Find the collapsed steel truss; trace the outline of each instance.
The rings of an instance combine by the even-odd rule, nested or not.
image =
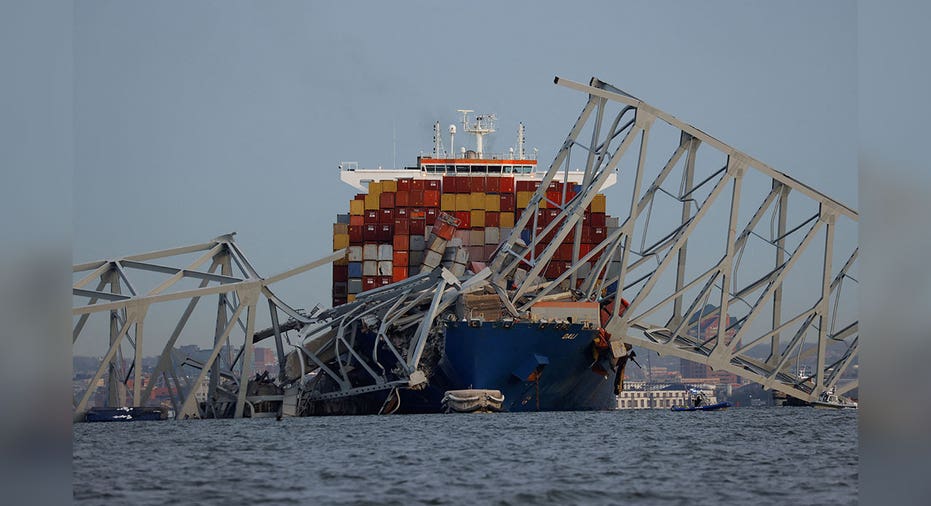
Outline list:
[[[585,85],[557,78],[557,83],[589,94],[588,101],[511,235],[499,247],[487,268],[460,278],[441,266],[395,284],[360,294],[355,302],[309,315],[287,305],[271,292],[268,285],[344,257],[345,250],[270,278],[261,278],[229,234],[198,245],[75,265],[74,273],[87,273],[73,284],[73,296],[87,303],[73,307],[75,343],[92,314],[109,314],[109,347],[88,388],[75,403],[75,420],[81,420],[100,380],[107,374],[108,405],[144,405],[158,377],[170,385],[177,418],[218,416],[225,411],[238,418],[257,401],[280,400],[287,414],[300,414],[305,404],[386,391],[386,403],[398,388],[418,388],[428,381],[430,364],[423,360],[430,341],[436,338],[440,318],[449,314],[460,295],[476,291],[497,293],[507,314],[521,319],[536,302],[565,297],[609,303],[612,353],[618,358],[627,354],[628,344],[710,365],[804,400],[813,400],[830,388],[842,395],[859,384],[844,375],[857,359],[859,334],[856,313],[841,312],[841,290],[855,268],[857,245],[836,262],[838,221],[857,224],[856,211],[616,88],[595,79]],[[201,297],[218,296],[213,350],[204,363],[187,363],[201,369],[193,383],[182,385],[175,373],[174,347]],[[586,210],[609,176],[618,174],[621,192],[630,191],[628,212],[600,243],[583,253],[582,229]],[[164,346],[151,380],[143,389],[142,364],[143,323],[151,305],[178,300],[189,302]],[[249,396],[246,384],[250,376],[254,342],[274,337],[280,369],[276,383],[284,389],[281,396]],[[547,185],[567,172],[575,151],[584,163],[584,179],[576,191],[559,202],[547,201]],[[737,284],[742,259],[752,241],[769,247],[773,265],[744,285]],[[650,167],[650,136],[658,121],[677,135],[666,164]],[[821,263],[816,290],[795,290],[788,282],[807,254]],[[572,243],[572,261],[557,279],[544,279],[544,270],[564,241]],[[152,290],[140,294],[130,275],[136,270],[168,276]],[[704,228],[719,229],[722,255],[708,257],[706,244],[694,245]],[[695,185],[702,156],[722,157],[722,166]],[[238,326],[243,339],[239,354],[224,363],[221,352]],[[255,332],[256,313],[261,296],[267,300],[272,328]],[[536,207],[543,201],[559,215],[545,226],[538,226]],[[124,340],[135,350],[129,373],[122,369],[121,351]],[[789,209],[790,196],[804,201],[798,208],[815,210],[796,219]],[[202,254],[181,268],[164,264],[195,252]],[[170,291],[184,278],[201,280],[198,288]],[[768,238],[756,230],[770,211],[773,231]],[[800,375],[799,364],[814,355],[813,373]],[[677,192],[663,187],[674,173],[682,175]],[[711,317],[723,322],[710,335],[701,324]],[[204,380],[209,384],[205,403],[197,401],[195,393]],[[768,181],[765,188],[745,183],[750,173]],[[297,374],[286,373],[289,357],[299,364]],[[820,233],[825,238],[820,252],[810,246]],[[677,216],[673,223],[660,223],[664,210]],[[742,213],[747,202],[760,202],[754,213]],[[725,210],[726,220],[714,219],[715,205]],[[316,389],[321,377],[329,381],[329,389]],[[297,331],[298,343],[292,344],[286,333]],[[375,336],[374,343],[359,339],[362,333]],[[122,394],[132,378],[131,399]],[[624,158],[636,144],[638,156]],[[664,207],[657,197],[665,196],[672,202]],[[581,140],[583,131],[592,135],[588,144]],[[285,341],[295,349],[286,357]],[[787,344],[780,337],[792,334]]]
[[[844,205],[625,92],[593,78],[589,86],[556,77],[556,83],[589,94],[589,99],[527,208],[543,202],[560,210],[558,217],[543,228],[536,225],[537,213],[523,212],[492,265],[494,283],[513,277],[518,269],[527,270],[517,291],[502,298],[520,313],[567,283],[583,299],[598,299],[619,292],[623,297],[613,297],[612,317],[606,328],[612,335],[612,350],[617,357],[625,353],[624,343],[702,363],[806,400],[814,400],[827,389],[842,394],[858,386],[857,378],[841,381],[857,358],[859,337],[855,294],[844,299],[855,307],[841,315],[841,289],[855,266],[858,250],[854,242],[837,263],[835,230],[842,219],[855,233],[858,213]],[[628,212],[606,239],[580,256],[580,234],[585,210],[609,175],[617,170],[620,192],[630,192]],[[546,186],[568,168],[573,151],[581,154],[586,174],[577,195],[566,203],[547,201]],[[767,245],[774,261],[768,270],[743,286],[737,284],[741,258],[751,240]],[[652,147],[649,136],[660,122],[679,139],[662,167],[648,167]],[[815,290],[795,289],[786,282],[804,256],[814,256],[821,266]],[[572,264],[556,280],[546,281],[540,275],[565,238],[573,238]],[[725,244],[722,256],[707,258],[707,243],[688,249],[700,226],[720,231],[714,242]],[[694,184],[701,146],[724,161],[701,182]],[[678,212],[680,218],[663,229],[650,221],[660,213],[657,196],[670,196],[667,212]],[[793,222],[789,216],[790,195],[802,201],[798,208],[814,210]],[[767,238],[755,230],[768,212],[773,212],[774,232]],[[702,335],[700,322],[711,317],[723,321],[713,335]],[[682,175],[678,191],[669,191],[662,186],[676,170]],[[725,221],[707,217],[716,204],[727,212]],[[749,172],[770,183],[764,186],[744,184]],[[815,354],[813,372],[807,373],[798,364]],[[800,310],[786,315],[785,293]],[[824,246],[819,252],[810,247],[820,232]],[[748,202],[760,202],[754,213],[741,212]],[[619,169],[627,154],[637,147],[630,163]],[[656,289],[666,273],[672,278],[663,289]],[[703,313],[713,293],[718,305]],[[521,231],[527,227],[532,233],[528,241],[521,240]],[[592,138],[586,143],[579,135],[587,128]],[[836,360],[827,364],[829,346]],[[780,338],[783,334],[793,335],[787,344]],[[649,174],[655,178],[643,187]],[[656,238],[648,247],[645,239]]]
[[[343,257],[345,250],[337,251],[327,257],[269,278],[261,278],[229,234],[201,244],[75,265],[72,270],[76,275],[86,273],[72,285],[74,298],[87,302],[72,308],[76,321],[73,331],[73,342],[77,342],[90,318],[96,314],[109,314],[109,347],[88,387],[74,405],[74,420],[81,421],[101,379],[107,374],[107,406],[144,406],[159,378],[169,387],[177,418],[218,416],[223,404],[232,407],[234,417],[242,417],[245,407],[267,399],[257,397],[247,398],[247,389],[240,383],[250,378],[254,351],[256,314],[260,296],[267,299],[273,322],[277,322],[279,309],[294,321],[311,322],[312,318],[290,307],[275,296],[267,286]],[[195,381],[185,385],[178,375],[173,349],[201,298],[216,295],[217,299],[216,325],[213,330],[214,346],[208,359],[204,363],[186,362],[200,369]],[[144,322],[151,306],[178,300],[189,301],[165,343],[150,381],[144,387],[142,360]],[[139,292],[137,279],[143,272],[163,276],[161,283],[144,293]],[[227,349],[234,333],[242,335],[242,344],[236,357],[222,364],[221,350]],[[134,350],[129,371],[124,371],[122,356],[124,341]],[[209,381],[206,403],[197,403],[195,397],[199,385]],[[198,288],[179,290],[175,287],[185,278],[200,280]],[[283,364],[284,355],[280,333],[274,333],[279,360]],[[188,254],[201,253],[193,262],[184,262],[182,267],[171,266]],[[130,382],[132,386],[131,398],[127,399],[125,393]],[[231,383],[226,389],[220,384],[223,379]],[[84,288],[96,280],[96,289]]]

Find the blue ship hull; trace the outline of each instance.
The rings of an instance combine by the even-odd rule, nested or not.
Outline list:
[[[594,357],[592,343],[598,332],[598,328],[588,328],[581,324],[568,324],[517,322],[506,325],[501,322],[486,322],[473,328],[466,322],[445,322],[445,350],[430,380],[430,386],[422,391],[405,391],[402,395],[401,412],[440,412],[443,393],[448,390],[477,389],[499,390],[505,395],[504,410],[512,412],[529,411],[615,410],[614,375],[604,362],[602,366],[610,372],[607,377],[593,372]]]

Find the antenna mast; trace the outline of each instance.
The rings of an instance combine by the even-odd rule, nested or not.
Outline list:
[[[478,158],[482,158],[483,154],[483,136],[487,134],[495,132],[495,124],[496,118],[495,114],[487,114],[476,116],[475,122],[469,122],[468,113],[475,112],[472,110],[461,109],[457,111],[463,114],[462,121],[463,130],[476,136],[476,151]]]

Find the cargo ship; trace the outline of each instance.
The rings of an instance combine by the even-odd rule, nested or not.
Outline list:
[[[522,213],[535,213],[522,234],[528,234],[532,227],[542,230],[576,194],[584,173],[567,171],[545,189],[547,198],[534,209],[527,209],[533,195],[540,187],[543,174],[537,172],[536,156],[526,154],[523,123],[518,126],[516,147],[503,154],[484,152],[484,137],[496,131],[494,114],[469,117],[470,110],[460,110],[462,130],[475,136],[475,149],[461,147],[458,153],[454,149],[456,125],[449,126],[448,151],[444,146],[439,122],[435,123],[433,153],[419,156],[415,165],[394,169],[361,169],[356,162],[340,163],[340,180],[360,191],[349,203],[349,212],[337,215],[333,238],[334,251],[346,248],[349,255],[333,264],[332,306],[352,303],[358,295],[443,266],[459,278],[479,271],[491,260],[501,242],[508,238]],[[607,361],[606,340],[602,327],[607,318],[604,302],[557,301],[536,303],[525,318],[514,318],[505,311],[497,294],[469,294],[461,296],[455,310],[441,319],[443,339],[426,389],[400,391],[398,400],[403,412],[440,412],[444,391],[467,389],[488,389],[503,392],[505,411],[615,409],[618,372],[609,373],[616,365]],[[606,197],[600,192],[585,211],[579,257],[586,255],[619,224],[606,213]],[[565,272],[572,260],[572,238],[563,243],[544,270],[546,279],[554,279]],[[600,190],[617,182],[612,173]]]

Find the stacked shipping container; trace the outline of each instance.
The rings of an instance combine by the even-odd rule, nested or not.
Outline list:
[[[353,301],[358,293],[399,281],[419,272],[423,266],[431,230],[442,212],[454,217],[459,221],[450,244],[467,249],[469,261],[485,262],[491,257],[498,246],[511,232],[517,219],[527,207],[540,182],[531,180],[515,180],[513,176],[474,175],[444,176],[440,179],[424,179],[404,178],[369,183],[368,193],[356,195],[350,203],[350,214],[339,216],[334,226],[333,249],[349,248],[347,258],[333,263],[333,306]],[[598,194],[586,211],[581,234],[580,258],[590,252],[592,245],[600,243],[608,234],[609,226],[617,227],[616,219],[610,220],[606,214],[604,195]],[[546,191],[547,199],[537,207],[536,229],[540,232],[560,213],[558,207],[575,196],[577,186],[553,181]],[[551,279],[563,273],[571,263],[574,233],[570,233],[546,269],[545,276]],[[453,248],[445,250],[443,260],[463,261]],[[532,218],[527,225],[525,235],[535,226]],[[580,273],[585,276],[587,269],[583,268]]]

